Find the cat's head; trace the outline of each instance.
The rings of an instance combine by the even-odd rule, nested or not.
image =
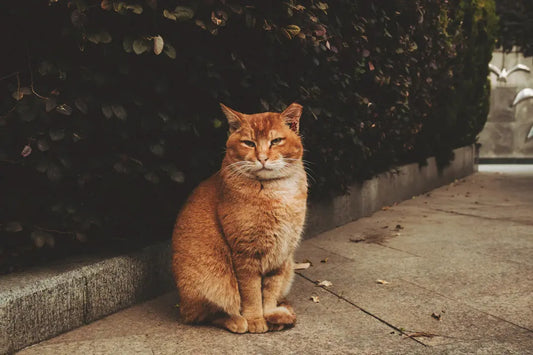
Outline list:
[[[299,134],[299,121],[302,111],[302,106],[294,102],[281,113],[274,113],[270,112],[254,114],[243,114],[221,104],[222,110],[226,116],[230,127],[230,133],[226,145],[225,169],[229,169],[235,174],[258,180],[268,180],[284,178],[292,175],[301,168],[303,148]]]

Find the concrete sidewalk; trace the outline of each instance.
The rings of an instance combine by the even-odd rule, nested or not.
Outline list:
[[[533,169],[519,172],[509,171],[504,173],[482,172],[394,206],[386,207],[373,215],[304,241],[297,252],[297,261],[311,260],[312,267],[298,272],[289,297],[298,315],[296,328],[276,333],[236,335],[213,327],[184,325],[178,322],[175,292],[130,308],[65,334],[22,350],[19,354],[245,354],[389,354],[438,353],[533,354]],[[331,280],[332,286],[324,288],[315,285],[316,280]],[[318,297],[318,304],[311,300],[312,295]]]

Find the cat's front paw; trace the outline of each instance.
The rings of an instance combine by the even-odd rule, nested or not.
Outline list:
[[[244,333],[248,331],[248,326],[247,321],[244,317],[240,316],[230,316],[232,317],[226,319],[224,326],[230,331],[234,333]]]
[[[268,326],[266,320],[262,317],[260,318],[247,318],[248,327],[248,331],[251,333],[263,333],[268,331]]]
[[[283,306],[279,306],[264,312],[264,316],[267,322],[272,325],[278,325],[293,326],[296,321],[296,314],[292,311],[292,307],[289,309]],[[277,327],[272,327],[275,328]]]

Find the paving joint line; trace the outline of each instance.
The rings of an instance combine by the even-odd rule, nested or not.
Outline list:
[[[348,260],[352,262],[355,262],[356,260],[352,258],[348,257],[345,256],[332,251],[325,248],[316,244],[311,242],[311,240],[309,240],[311,245],[314,247],[324,251],[328,253]]]
[[[336,293],[328,288],[321,287],[326,291],[351,305],[368,315],[391,328],[410,339],[420,344],[425,347],[429,347],[429,345],[424,343],[417,339],[413,337],[409,337],[409,334],[403,330],[397,327],[383,319],[375,315],[359,306],[345,297]],[[314,281],[308,277],[296,271],[296,274],[315,285],[317,284]]]
[[[408,251],[407,251],[400,249],[389,246],[383,244],[378,242],[379,243],[374,243],[372,244],[376,244],[382,247],[388,248],[393,250],[397,251],[413,256],[421,258],[423,256],[415,254]]]

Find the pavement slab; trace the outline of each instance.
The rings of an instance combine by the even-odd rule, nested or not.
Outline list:
[[[183,325],[178,318],[178,295],[173,292],[124,310],[72,331],[22,350],[20,354],[316,354],[533,354],[533,169],[517,172],[482,172],[398,204],[387,206],[372,215],[303,241],[296,255],[296,262],[310,261],[312,266],[304,270],[298,270],[289,298],[298,314],[298,322],[294,328],[279,332],[237,335],[213,327]],[[323,280],[331,281],[331,286],[321,287],[316,284]],[[318,296],[319,304],[312,301],[311,296]]]
[[[408,353],[416,351],[424,346],[411,339],[406,339],[389,327],[327,291],[300,277],[295,280],[290,298],[298,315],[298,324],[292,329],[273,333],[235,335],[224,330],[208,326],[190,326],[179,323],[176,305],[179,296],[173,292],[107,317],[99,321],[23,350],[18,354],[119,354],[149,353],[160,354],[239,354],[243,353],[264,354],[339,353],[377,353],[376,349],[392,352]],[[319,297],[319,303],[315,303],[309,298],[313,295]]]

